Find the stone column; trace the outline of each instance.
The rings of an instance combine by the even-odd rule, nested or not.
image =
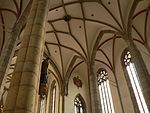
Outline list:
[[[101,113],[101,106],[100,97],[99,93],[98,86],[97,78],[94,66],[95,66],[95,65],[94,61],[90,63],[88,67],[89,77],[90,91],[91,105],[91,113]]]
[[[24,11],[21,15],[17,22],[15,24],[10,35],[10,36],[5,44],[2,50],[2,52],[0,56],[0,85],[1,87],[4,76],[7,71],[8,66],[9,68],[9,63],[10,63],[13,56],[13,54],[14,50],[13,50],[15,46],[17,38],[18,38],[21,31],[24,26],[25,26],[27,18],[29,14],[31,8],[32,2],[32,0],[30,0],[30,1]]]
[[[19,50],[13,76],[11,82],[10,87],[8,91],[8,94],[4,108],[4,113],[35,113],[35,109],[37,104],[35,103],[37,98],[39,86],[40,73],[44,47],[45,40],[44,36],[45,32],[45,22],[48,10],[48,1],[50,0],[33,0],[33,4],[31,10],[24,33],[23,40],[21,44],[21,46]]]
[[[128,40],[126,40],[126,41],[128,45],[129,50],[131,53],[132,57],[132,61],[135,65],[136,71],[137,71],[141,86],[143,94],[147,104],[149,110],[150,112],[150,76],[148,72],[145,64],[143,60],[142,56],[140,52],[134,43],[132,39],[128,38]]]

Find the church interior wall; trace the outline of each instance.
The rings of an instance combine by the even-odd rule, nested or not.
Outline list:
[[[65,96],[65,113],[74,113],[74,101],[75,97],[79,94],[82,96],[86,104],[86,113],[90,113],[90,101],[89,92],[89,88],[86,82],[88,81],[84,79],[83,80],[83,76],[87,76],[85,75],[81,75],[78,73],[72,73],[72,74],[69,80],[68,90],[68,94],[69,95]],[[74,84],[73,79],[75,77],[77,77],[77,75],[82,82],[82,87],[78,87]]]

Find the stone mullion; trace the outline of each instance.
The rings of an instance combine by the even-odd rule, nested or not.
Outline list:
[[[92,113],[101,113],[101,108],[100,97],[98,88],[97,77],[95,71],[95,67],[94,69],[95,65],[94,63],[95,62],[91,63],[88,70],[89,72],[89,76],[90,90],[91,94],[90,92],[91,96],[90,94],[91,98],[91,104],[92,102],[91,106],[92,110],[91,109]]]
[[[125,79],[126,79],[128,87],[130,92],[131,98],[134,108],[135,113],[140,113],[137,102],[136,101],[136,100],[132,86],[130,80],[128,73],[125,66],[123,66],[123,71],[125,75]],[[124,60],[124,55],[121,60],[122,60],[122,65],[124,65],[123,58]]]
[[[132,57],[132,61],[135,65],[136,71],[137,71],[141,86],[143,94],[147,104],[147,105],[150,112],[150,76],[148,72],[145,64],[143,60],[142,56],[140,52],[134,43],[132,39],[129,38],[126,42],[127,42],[129,50],[131,53]]]
[[[42,61],[43,53],[43,49],[45,40],[44,36],[45,32],[45,26],[48,4],[48,0],[34,0],[33,3],[32,7],[27,23],[24,33],[23,38],[20,49],[19,50],[15,68],[14,72],[8,93],[4,110],[4,113],[35,113],[37,104],[35,103],[37,99],[38,91],[39,87],[40,70]]]

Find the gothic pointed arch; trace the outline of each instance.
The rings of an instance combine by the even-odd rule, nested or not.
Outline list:
[[[138,72],[135,65],[134,61],[132,59],[132,52],[127,48],[125,48],[122,54],[121,58],[121,62],[125,76],[127,83],[130,93],[130,94],[133,104],[135,112],[136,113],[141,113],[146,112],[144,113],[149,113],[146,103],[142,90],[141,84],[140,81],[138,74]]]
[[[110,88],[108,74],[106,69],[104,68],[100,68],[97,72],[97,78],[99,91],[100,97],[101,102],[102,112],[107,113],[115,113],[113,102]]]
[[[74,100],[75,113],[86,113],[86,104],[82,96],[80,95],[82,94],[77,94]]]

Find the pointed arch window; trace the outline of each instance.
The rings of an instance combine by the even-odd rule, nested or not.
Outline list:
[[[46,97],[44,96],[42,97],[40,97],[40,113],[45,113],[46,109],[45,110],[46,106]]]
[[[115,113],[113,104],[112,97],[110,89],[110,87],[108,78],[108,74],[106,70],[104,69],[99,69],[97,77],[98,81],[98,84],[100,96],[102,108],[102,113]]]
[[[55,106],[56,94],[56,85],[53,89],[52,94],[52,113],[55,113]]]
[[[141,87],[139,80],[137,71],[136,70],[135,66],[131,59],[132,59],[132,57],[130,51],[127,50],[124,55],[124,60],[123,58],[124,64],[125,66],[130,80],[133,91],[137,102],[140,113],[149,113],[144,97],[142,92]]]
[[[80,96],[82,95],[77,95],[74,101],[75,113],[86,113],[85,110],[86,112],[85,107],[85,103],[82,97]]]
[[[50,101],[50,108],[51,108],[49,112],[50,113],[55,113],[55,109],[56,97],[56,82],[55,79],[52,83],[51,87],[51,91],[50,96],[51,94]]]

